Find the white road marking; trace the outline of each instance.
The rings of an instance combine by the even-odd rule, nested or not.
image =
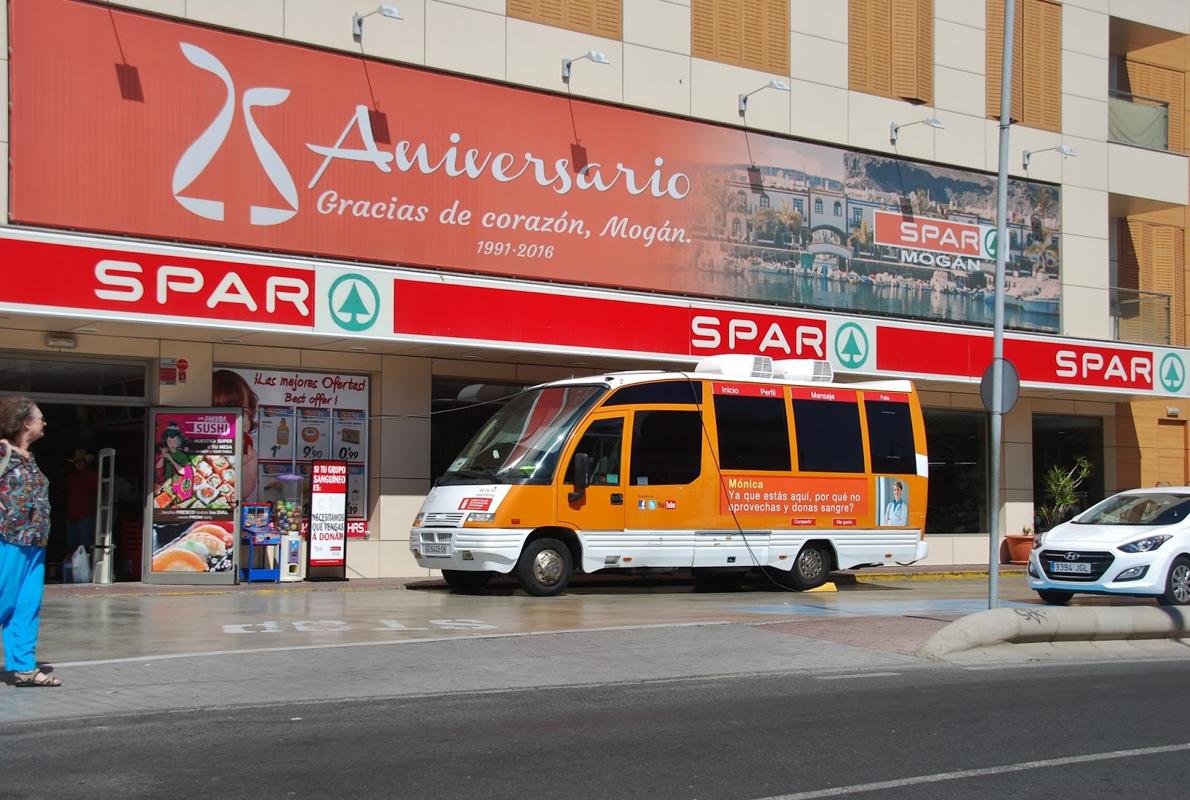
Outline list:
[[[68,662],[55,662],[55,668],[93,666],[193,658],[314,650],[336,649],[354,647],[388,646],[465,640],[510,638],[533,636],[677,628],[720,626],[735,624],[729,621],[707,621],[709,622],[671,623],[530,631],[510,633],[461,635],[355,642],[283,646],[260,648],[202,651],[187,653],[165,654]]]
[[[1030,761],[985,768],[964,770],[885,781],[830,788],[763,798],[757,800],[809,800],[906,787],[910,786],[1017,772],[1037,769],[1176,752],[1190,750],[1190,742],[1172,745],[1113,751],[1076,756]]]
[[[886,672],[874,672],[850,674],[822,675],[813,677],[819,680],[854,680],[881,677],[890,677],[899,676],[901,673],[884,671]]]

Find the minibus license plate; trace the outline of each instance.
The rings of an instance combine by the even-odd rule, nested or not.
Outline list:
[[[1084,562],[1069,562],[1051,561],[1050,566],[1051,572],[1058,573],[1069,573],[1090,574],[1092,564]]]
[[[443,543],[431,543],[422,545],[422,551],[425,556],[450,556],[449,549],[451,545]]]

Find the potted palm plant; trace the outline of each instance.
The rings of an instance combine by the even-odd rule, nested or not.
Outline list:
[[[1079,502],[1079,488],[1091,474],[1093,467],[1086,458],[1079,456],[1071,467],[1053,465],[1043,476],[1045,502],[1036,508],[1037,533],[1042,533],[1063,522],[1071,517]],[[1026,564],[1035,541],[1034,529],[1029,526],[1024,526],[1021,533],[1006,535],[1007,562],[1013,564]]]

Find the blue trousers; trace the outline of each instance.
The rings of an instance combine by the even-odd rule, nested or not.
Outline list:
[[[0,541],[0,622],[6,670],[16,672],[28,672],[38,667],[35,656],[44,586],[45,548],[36,546],[21,546]]]

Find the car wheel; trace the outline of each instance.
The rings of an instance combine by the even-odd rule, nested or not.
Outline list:
[[[1074,593],[1069,591],[1053,590],[1038,590],[1037,592],[1041,600],[1047,604],[1052,605],[1066,605],[1072,598]]]
[[[1180,556],[1174,560],[1167,577],[1165,593],[1158,598],[1159,603],[1166,606],[1179,605],[1190,605],[1190,559],[1185,556]]]
[[[443,578],[452,589],[464,593],[482,591],[494,576],[494,571],[475,571],[449,570],[443,569],[442,574]]]
[[[551,538],[541,538],[531,542],[524,548],[515,570],[518,581],[523,589],[530,595],[542,597],[556,595],[562,592],[568,584],[573,570],[573,561],[569,548],[559,540]]]

